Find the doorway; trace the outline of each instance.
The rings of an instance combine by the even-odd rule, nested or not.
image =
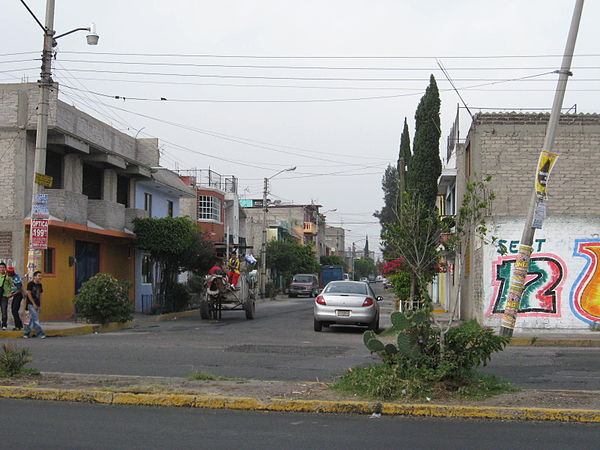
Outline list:
[[[100,245],[97,243],[77,240],[76,243],[75,255],[77,263],[76,262],[75,277],[75,294],[77,294],[82,284],[98,273],[100,269]]]

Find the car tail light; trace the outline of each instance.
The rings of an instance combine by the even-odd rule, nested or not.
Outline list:
[[[326,303],[323,296],[319,295],[316,299],[315,302],[321,305],[326,305]]]
[[[374,304],[374,300],[368,297],[364,300],[364,301],[362,305],[363,307],[367,307],[372,305]]]

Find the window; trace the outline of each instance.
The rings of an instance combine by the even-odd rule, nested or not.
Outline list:
[[[55,263],[54,259],[55,255],[55,248],[48,248],[42,251],[42,274],[55,274]]]
[[[49,150],[47,152],[46,159],[45,174],[52,177],[53,179],[52,185],[49,189],[61,189],[63,186],[62,180],[63,178],[63,155]]]
[[[126,208],[129,207],[129,201],[130,181],[128,177],[120,175],[118,175],[117,180],[117,202],[124,205]]]
[[[150,218],[151,216],[152,218],[152,194],[146,193],[144,193],[144,210],[148,212]]]
[[[212,220],[217,222],[221,222],[221,199],[216,197],[208,196],[202,196],[202,195],[198,197],[198,220]]]
[[[85,164],[83,166],[83,184],[82,193],[88,197],[88,199],[94,199],[98,200],[102,199],[103,173],[103,169]]]
[[[141,277],[141,282],[145,284],[151,284],[153,279],[152,274],[153,265],[151,258],[149,254],[142,254],[141,272],[142,270]]]
[[[174,217],[174,211],[173,207],[174,207],[173,201],[167,200],[167,216],[170,217]]]

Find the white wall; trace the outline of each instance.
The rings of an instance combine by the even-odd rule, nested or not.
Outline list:
[[[536,231],[528,279],[516,325],[516,331],[589,331],[589,324],[600,322],[600,216],[579,217],[553,216],[544,221],[543,229]],[[507,218],[490,223],[491,235],[496,236],[508,251],[503,257],[496,246],[485,244],[483,267],[483,324],[498,329],[515,256],[523,227],[523,218]]]

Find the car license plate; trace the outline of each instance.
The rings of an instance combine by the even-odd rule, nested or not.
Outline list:
[[[336,312],[338,316],[345,317],[351,316],[350,315],[350,310],[337,310]]]

